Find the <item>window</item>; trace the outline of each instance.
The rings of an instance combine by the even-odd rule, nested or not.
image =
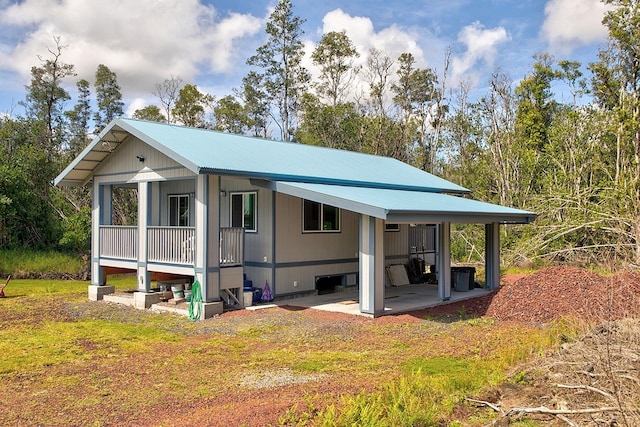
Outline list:
[[[303,232],[310,232],[315,231],[320,232],[331,232],[340,231],[340,209],[335,207],[307,200],[304,200],[303,205]]]
[[[169,195],[169,226],[189,226],[189,195]]]
[[[235,193],[231,194],[231,227],[243,227],[245,231],[256,232],[257,230],[257,210],[256,199],[257,195],[254,191],[249,193]]]
[[[385,231],[399,231],[400,229],[400,225],[395,223],[385,223]]]

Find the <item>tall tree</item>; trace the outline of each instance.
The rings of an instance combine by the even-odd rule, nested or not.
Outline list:
[[[82,79],[77,82],[78,99],[76,104],[72,110],[65,112],[69,122],[70,133],[69,150],[70,157],[75,157],[86,145],[89,140],[89,124],[91,117],[90,83],[86,79]]]
[[[225,132],[237,134],[243,134],[249,129],[249,120],[244,107],[231,94],[220,99],[215,106],[214,109],[215,124],[214,129]]]
[[[270,107],[267,94],[264,90],[263,79],[262,75],[254,71],[250,71],[243,79],[241,89],[237,90],[236,94],[243,102],[245,111],[247,116],[249,131],[253,136],[266,138],[269,137],[269,128],[272,116],[268,107]]]
[[[95,75],[95,81],[94,85],[96,94],[97,110],[94,115],[94,119],[96,128],[96,133],[99,133],[110,121],[123,115],[124,104],[122,100],[122,96],[120,87],[117,81],[117,77],[116,73],[112,71],[105,65],[99,63]]]
[[[182,77],[172,75],[162,82],[154,84],[154,90],[153,94],[157,96],[162,106],[165,113],[166,121],[169,123],[173,123],[172,111],[179,96],[179,92],[183,85]]]
[[[436,73],[431,68],[421,69],[415,67],[415,59],[411,53],[402,53],[398,59],[397,82],[391,85],[393,100],[400,110],[400,121],[409,139],[408,144],[417,143],[418,152],[414,153],[419,167],[423,170],[434,171],[437,148],[434,139],[428,137],[428,133],[433,127],[434,118],[433,111],[438,109],[441,100]]]
[[[175,119],[186,126],[202,128],[208,127],[206,120],[206,110],[213,104],[214,99],[211,95],[200,92],[195,85],[187,84],[179,91],[179,95],[172,113]]]
[[[293,6],[291,0],[279,0],[266,25],[267,43],[257,49],[256,54],[247,59],[247,64],[261,68],[261,82],[269,101],[279,113],[275,121],[280,129],[282,141],[288,141],[292,139],[297,123],[297,115],[301,96],[306,91],[310,76],[308,72],[301,64],[304,53],[304,47],[302,39],[303,32],[302,27],[304,20],[297,16],[293,16]]]
[[[360,67],[354,66],[354,61],[359,55],[352,42],[344,30],[340,32],[331,31],[323,35],[318,45],[311,55],[314,64],[319,66],[321,71],[319,82],[314,85],[319,96],[327,100],[330,105],[334,107],[339,103],[345,101],[345,93],[353,82]]]
[[[61,43],[60,37],[54,37],[55,47],[47,49],[53,58],[45,60],[38,56],[42,64],[38,67],[31,67],[31,83],[26,87],[27,94],[23,103],[26,109],[27,117],[40,121],[45,125],[46,133],[39,138],[44,145],[45,150],[58,151],[64,140],[64,103],[71,98],[62,85],[65,78],[75,75],[74,66],[61,61],[62,52],[65,47]]]

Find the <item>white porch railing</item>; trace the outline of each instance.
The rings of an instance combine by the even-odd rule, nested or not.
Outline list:
[[[194,263],[195,243],[195,227],[148,227],[148,261],[175,264],[187,264],[191,265]]]
[[[104,225],[100,227],[100,256],[110,258],[130,260],[137,260],[138,248],[137,226],[110,226]]]
[[[193,265],[195,252],[196,234],[194,227],[155,227],[148,227],[147,260],[151,262]],[[100,257],[136,261],[138,257],[138,228],[134,226],[113,226],[105,225],[100,227]],[[220,228],[220,267],[242,266],[244,259],[244,228]]]
[[[220,228],[220,266],[225,267],[243,265],[244,247],[244,228]]]

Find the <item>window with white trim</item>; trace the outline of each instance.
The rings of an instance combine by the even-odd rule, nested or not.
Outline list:
[[[231,193],[231,207],[230,211],[231,215],[231,227],[241,227],[250,232],[257,232],[257,192],[244,192],[242,193]]]
[[[340,232],[340,209],[332,206],[308,200],[303,200],[303,232]]]
[[[189,226],[189,208],[190,198],[188,194],[182,194],[180,195],[169,195],[169,226]]]

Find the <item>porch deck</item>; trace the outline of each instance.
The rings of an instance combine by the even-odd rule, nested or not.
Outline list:
[[[383,315],[398,314],[437,306],[487,295],[492,291],[480,287],[464,292],[452,291],[450,301],[441,301],[438,297],[438,286],[431,284],[419,284],[385,288],[385,310]],[[276,300],[274,304],[282,307],[289,306],[315,309],[333,312],[366,316],[370,315],[360,312],[358,298],[359,300],[358,290],[355,288],[328,294],[293,298],[282,300]],[[258,309],[265,306],[259,305],[247,308],[250,309]]]

